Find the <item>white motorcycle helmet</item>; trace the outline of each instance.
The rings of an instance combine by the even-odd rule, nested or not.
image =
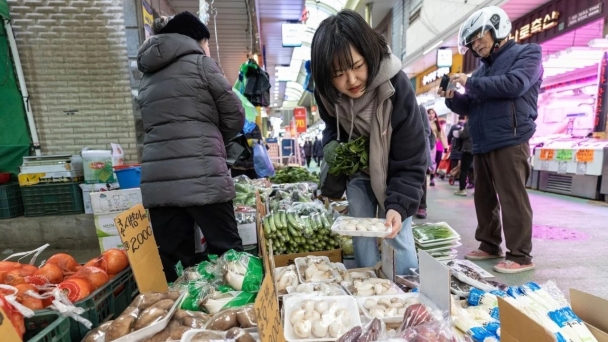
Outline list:
[[[498,44],[509,36],[512,28],[512,24],[508,16],[504,10],[495,6],[488,6],[473,13],[461,26],[459,34],[459,40],[458,44],[460,53],[463,54],[471,47],[472,42],[484,36],[487,31],[491,32],[494,42]],[[475,57],[480,57],[473,51],[471,51]]]

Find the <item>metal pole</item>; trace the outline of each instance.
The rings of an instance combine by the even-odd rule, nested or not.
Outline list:
[[[40,156],[41,154],[39,139],[33,115],[29,101],[29,95],[26,86],[25,79],[23,73],[22,67],[17,49],[16,42],[14,38],[14,34],[9,20],[4,17],[4,22],[10,47],[18,78],[20,88],[28,121],[31,136],[36,156]]]
[[[372,17],[373,19],[373,4],[372,2],[365,4],[365,19],[369,26],[373,28]]]

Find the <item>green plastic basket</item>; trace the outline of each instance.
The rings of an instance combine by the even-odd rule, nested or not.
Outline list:
[[[33,317],[25,318],[25,323],[26,331],[24,337],[24,341],[29,342],[71,342],[70,331],[70,320],[53,311],[38,311]]]
[[[45,184],[21,187],[21,191],[25,210],[25,216],[29,217],[55,215],[63,215],[83,213],[84,209],[82,190],[79,185],[81,183],[67,183],[63,184]]]
[[[4,219],[11,218],[23,215],[24,211],[24,205],[23,205],[21,189],[18,183],[8,183],[10,184],[0,185],[0,219]]]
[[[120,273],[113,279],[79,302],[74,305],[85,310],[81,317],[85,318],[92,323],[92,328],[95,328],[107,321],[118,317],[128,306],[138,294],[137,287],[132,270],[130,267]],[[80,323],[70,319],[70,335],[72,341],[81,341],[90,330]]]

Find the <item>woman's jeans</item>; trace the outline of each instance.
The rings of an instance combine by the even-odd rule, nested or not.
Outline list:
[[[351,177],[347,186],[347,197],[349,204],[349,216],[353,217],[372,218],[379,217],[384,218],[385,214],[379,206],[371,186],[371,182],[367,174],[357,173]],[[409,217],[403,221],[401,232],[394,238],[385,240],[395,249],[395,261],[396,267],[395,272],[399,275],[406,275],[411,274],[410,268],[418,268],[418,262],[412,230],[412,217]],[[373,237],[352,237],[353,242],[355,261],[358,267],[374,267],[380,260],[377,238]]]

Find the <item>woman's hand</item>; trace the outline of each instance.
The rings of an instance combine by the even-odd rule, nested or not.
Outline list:
[[[385,226],[390,227],[391,227],[391,233],[385,238],[392,239],[399,233],[402,228],[402,218],[398,211],[391,209],[386,213],[386,217]]]

